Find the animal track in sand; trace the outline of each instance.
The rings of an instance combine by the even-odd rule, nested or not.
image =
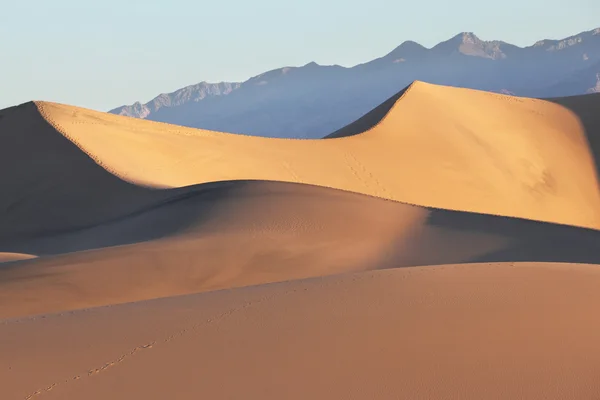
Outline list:
[[[359,161],[353,154],[349,153],[345,153],[346,163],[348,167],[356,178],[363,183],[366,188],[370,188],[369,180],[364,179],[354,166],[360,168],[364,174],[369,176],[371,182],[374,183],[378,190],[375,195],[375,196],[383,198],[388,198],[393,200],[394,197],[381,183],[372,172],[367,169],[364,164]]]
[[[81,373],[58,382],[55,382],[24,397],[24,400],[31,400],[53,390],[58,387],[63,386],[71,382],[80,380],[86,378],[90,378],[117,366],[127,360],[144,350],[148,350],[160,345],[164,345],[180,337],[193,333],[203,326],[215,324],[236,313],[278,297],[282,297],[297,292],[306,292],[310,289],[301,287],[282,292],[276,293],[261,297],[255,300],[246,301],[240,306],[231,308],[224,312],[213,317],[210,317],[196,323],[187,328],[182,329],[160,340],[156,340],[146,344],[138,346],[127,352],[121,355],[116,359],[105,363],[100,367],[90,369],[85,373]],[[326,287],[338,285],[344,281],[343,278],[338,280],[325,282],[319,287]],[[355,280],[360,279],[351,275],[350,279]]]
[[[107,362],[100,367],[90,369],[84,374],[76,375],[59,382],[55,382],[43,389],[39,389],[25,397],[24,400],[30,400],[51,391],[60,385],[64,385],[70,382],[79,380],[86,377],[91,377],[117,366],[121,363],[132,357],[141,351],[150,349],[160,344],[168,343],[177,338],[196,331],[199,327],[211,324],[214,324],[235,313],[246,309],[252,306],[271,300],[280,294],[275,294],[265,296],[253,301],[247,301],[241,306],[232,308],[214,317],[208,318],[193,325],[170,335],[160,341],[156,340],[146,344],[138,346],[118,357],[117,359]],[[298,289],[293,289],[283,293],[279,296],[284,296],[298,291]]]
[[[136,347],[132,350],[122,355],[117,359],[113,361],[106,363],[102,367],[88,370],[87,373],[87,377],[97,374],[117,365],[125,360],[130,357],[136,354],[138,351],[148,349],[153,347],[156,342],[151,342],[151,343],[144,345]],[[46,392],[49,392],[61,384],[65,384],[71,381],[80,380],[82,375],[77,375],[68,379],[65,379],[62,383],[57,382],[53,383],[49,386],[43,389],[40,389],[31,394],[27,395],[23,400],[29,400],[42,394]]]

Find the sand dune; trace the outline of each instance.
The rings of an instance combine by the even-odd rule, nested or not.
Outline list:
[[[236,398],[267,399],[569,399],[597,399],[600,392],[600,326],[596,311],[600,303],[600,268],[586,265],[486,264],[398,269],[345,275],[157,300],[21,320],[6,320],[0,324],[0,370],[4,376],[2,391],[6,399],[95,399]]]
[[[594,312],[600,304],[600,194],[594,157],[599,157],[596,97],[545,101],[512,97],[417,82],[352,124],[321,140],[268,139],[191,129],[45,102],[27,103],[0,112],[0,398],[19,399],[311,398],[502,399],[597,399],[600,395],[600,326]]]
[[[41,116],[32,102],[23,105],[0,111],[0,222],[0,242],[4,240],[54,234],[101,223],[123,216],[173,196],[174,194],[156,190],[150,191],[124,182],[100,167],[62,135],[55,131]]]
[[[203,291],[363,270],[454,263],[500,261],[539,261],[600,263],[600,232],[596,231],[511,218],[430,209],[337,190],[305,185],[273,182],[231,182],[213,186],[211,190],[177,200],[115,222],[71,233],[12,243],[11,250],[44,255],[63,253],[67,254],[14,263],[10,267],[0,268],[0,317],[36,314],[149,299]]]
[[[594,164],[580,121],[572,112],[551,102],[520,98],[417,82],[407,89],[382,120],[366,133],[332,140],[294,140],[261,138],[198,130],[108,114],[51,103],[37,103],[40,113],[64,136],[54,141],[68,139],[113,174],[131,183],[158,188],[187,186],[208,182],[243,179],[295,182],[331,187],[429,207],[517,217],[595,228],[600,226],[600,199]]]
[[[487,214],[524,215],[531,220],[556,220],[578,226],[596,226],[598,192],[586,138],[573,114],[551,103],[418,83],[401,92],[335,136],[342,138],[318,141],[265,139],[189,129],[48,103],[30,103],[1,112],[0,181],[4,190],[0,200],[0,251],[42,257],[18,262],[14,255],[4,259],[13,263],[0,269],[0,317],[36,314],[141,300],[218,289],[354,271],[435,264],[512,261],[598,262],[598,231]],[[547,171],[557,171],[559,178],[550,173],[551,191],[537,191],[523,185],[525,163],[542,160]],[[441,129],[459,125],[473,130],[471,136]],[[408,198],[417,206],[388,201],[384,198]],[[422,114],[439,114],[436,127]],[[517,123],[522,127],[516,132],[502,130]],[[478,117],[466,107],[477,102]],[[420,206],[432,202],[442,205],[440,209]],[[267,177],[280,182],[247,181]],[[483,209],[484,214],[453,210]],[[237,181],[214,182],[227,177]],[[165,189],[189,183],[201,184]]]
[[[409,86],[392,96],[384,102],[355,121],[348,125],[339,129],[336,131],[326,136],[325,139],[339,138],[357,135],[368,131],[376,127],[387,115],[396,104],[412,86]]]

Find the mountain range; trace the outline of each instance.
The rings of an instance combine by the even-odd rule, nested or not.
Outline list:
[[[600,27],[560,40],[541,40],[528,47],[520,47],[501,41],[484,41],[471,32],[463,32],[429,49],[413,41],[406,41],[385,56],[351,67],[321,65],[312,62],[300,67],[285,67],[266,72],[242,82],[198,83],[167,94],[162,94],[145,104],[137,103],[112,109],[110,113],[186,126],[255,136],[297,138],[321,138],[356,120],[415,80],[527,97],[548,98],[600,92]]]

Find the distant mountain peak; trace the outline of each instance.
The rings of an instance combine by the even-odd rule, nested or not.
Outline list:
[[[447,40],[439,44],[445,43],[460,44],[473,44],[482,42],[482,40],[474,33],[469,31],[465,31],[459,33]]]
[[[432,48],[432,51],[440,55],[449,55],[454,53],[477,57],[492,59],[499,59],[506,58],[506,55],[501,48],[509,45],[501,41],[482,41],[475,33],[465,31],[460,33],[445,41],[440,43]]]
[[[455,37],[459,38],[463,44],[474,44],[482,41],[472,32],[462,32]]]
[[[391,59],[393,63],[394,62],[402,62],[416,58],[426,53],[427,49],[419,43],[409,40],[405,41],[385,56],[382,58],[387,60]]]
[[[426,49],[425,47],[420,44],[416,42],[411,40],[408,40],[403,42],[396,48],[399,49],[417,49],[421,50],[422,49]]]

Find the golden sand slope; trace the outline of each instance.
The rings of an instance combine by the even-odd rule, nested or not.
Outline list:
[[[491,261],[539,261],[600,263],[600,232],[596,231],[511,218],[430,209],[332,189],[300,184],[255,181],[223,183],[204,193],[200,192],[112,223],[60,235],[13,242],[10,249],[38,254],[67,254],[15,263],[0,269],[0,318],[37,314],[113,304],[219,289],[355,271],[423,265]]]
[[[108,114],[64,105],[40,102],[36,104],[47,121],[110,172],[132,183],[154,187],[176,187],[223,180],[248,179],[299,182],[342,189],[424,206],[518,217],[596,228],[600,227],[600,198],[594,165],[582,126],[576,116],[565,108],[550,102],[499,95],[466,89],[439,86],[417,82],[410,87],[382,120],[366,133],[332,140],[293,140],[261,138],[198,130]]]
[[[600,301],[600,270],[597,266],[575,265],[468,265],[399,269],[339,276],[150,301],[23,320],[0,321],[0,365],[3,399],[79,399],[96,400],[197,398],[224,399],[490,399],[551,399],[594,400],[600,395],[600,319],[596,317]]]

